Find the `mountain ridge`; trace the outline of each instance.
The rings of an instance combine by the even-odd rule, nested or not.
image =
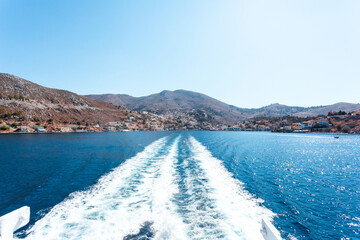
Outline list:
[[[69,91],[45,87],[16,76],[5,73],[0,73],[0,106],[5,114],[9,114],[11,112],[15,112],[27,119],[52,120],[60,122],[76,122],[103,123],[123,118],[128,110],[110,103],[99,101],[85,97]]]
[[[220,124],[235,124],[242,121],[258,117],[281,117],[285,116],[310,117],[314,117],[320,115],[326,115],[331,111],[343,111],[350,112],[360,109],[360,104],[346,103],[342,102],[330,105],[310,107],[289,106],[277,103],[272,104],[259,108],[240,108],[234,105],[230,105],[202,93],[181,89],[173,91],[166,90],[146,96],[138,97],[134,97],[127,94],[111,94],[89,95],[82,96],[65,90],[44,87],[19,77],[10,74],[0,73],[0,113],[5,114],[14,113],[21,114],[27,119],[52,120],[60,122],[85,123],[106,123],[116,121],[124,121],[131,116],[141,119],[147,119],[150,117],[140,113],[145,111],[158,116],[163,116],[174,124],[184,124],[183,119],[189,122],[214,126]]]
[[[325,115],[331,111],[354,111],[360,108],[360,104],[341,102],[330,105],[309,107],[293,106],[289,106],[279,103],[275,103],[259,108],[242,108],[228,104],[201,93],[181,89],[172,91],[166,90],[146,96],[138,97],[134,97],[126,94],[84,95],[90,98],[108,102],[134,110],[139,111],[147,111],[159,114],[165,114],[178,111],[186,112],[195,109],[199,109],[204,111],[213,116],[218,122],[227,122],[232,123],[258,117],[280,117],[288,115],[302,117],[314,117],[320,115]]]

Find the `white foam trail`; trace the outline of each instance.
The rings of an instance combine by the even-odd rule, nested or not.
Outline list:
[[[239,239],[263,239],[260,233],[261,225],[261,218],[271,219],[274,214],[269,210],[259,205],[259,201],[243,189],[241,182],[233,178],[232,174],[227,171],[220,160],[214,158],[211,154],[202,144],[192,137],[187,142],[190,153],[184,148],[182,158],[178,156],[180,134],[175,140],[171,141],[167,138],[163,138],[149,145],[141,152],[101,178],[90,190],[74,193],[56,206],[29,230],[28,239],[122,239],[126,236],[137,234],[145,222],[151,229],[152,239]]]
[[[203,176],[199,176],[207,179],[203,183],[208,190],[208,198],[214,201],[212,212],[218,212],[219,216],[212,221],[226,236],[218,235],[226,239],[237,239],[258,240],[263,238],[259,230],[261,229],[261,219],[264,218],[271,220],[274,215],[271,211],[260,205],[261,200],[255,198],[243,188],[242,183],[233,177],[231,173],[227,171],[220,160],[212,156],[212,154],[199,142],[194,138],[190,136],[190,140],[189,148],[192,152],[193,158],[204,172]],[[194,221],[204,221],[204,219],[213,217],[205,214],[202,216],[196,216],[199,218]],[[203,235],[198,234],[198,239],[209,239],[206,233]],[[203,228],[203,233],[207,228]]]
[[[186,234],[181,219],[177,217],[176,207],[172,202],[173,195],[177,190],[173,177],[178,145],[178,139],[176,139],[170,148],[165,148],[166,137],[153,143],[136,155],[102,178],[90,190],[71,194],[69,198],[54,207],[51,211],[38,221],[34,225],[29,231],[28,239],[121,239],[129,234],[137,234],[143,222],[152,222],[155,230],[155,239],[185,239]]]
[[[160,177],[156,178],[152,189],[153,193],[153,200],[152,211],[154,222],[154,227],[157,231],[154,239],[187,239],[187,232],[181,218],[177,212],[177,207],[174,203],[173,199],[174,195],[179,192],[178,186],[176,183],[176,171],[175,167],[178,154],[178,145],[179,137],[177,137],[170,150],[169,155],[165,159],[160,168]]]

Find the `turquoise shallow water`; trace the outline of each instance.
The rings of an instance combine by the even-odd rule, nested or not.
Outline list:
[[[19,237],[34,239],[96,239],[98,233],[103,239],[258,239],[259,221],[263,218],[272,219],[284,239],[360,239],[360,136],[343,135],[337,140],[331,135],[305,134],[280,134],[256,132],[138,132],[132,133],[17,135],[0,135],[0,184],[0,215],[24,205],[30,205],[32,212],[30,225],[18,233]]]

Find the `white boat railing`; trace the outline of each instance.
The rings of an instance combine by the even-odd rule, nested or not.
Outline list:
[[[265,219],[262,219],[262,226],[261,230],[260,230],[265,240],[282,240],[280,233],[271,222]]]
[[[24,206],[20,208],[0,217],[0,240],[8,240],[13,239],[13,234],[15,231],[29,223],[30,217],[30,207]],[[271,222],[265,219],[262,219],[262,227],[260,231],[262,234],[265,240],[282,240],[280,233]]]
[[[15,231],[29,223],[30,217],[30,207],[26,206],[24,206],[20,208],[0,217],[0,240],[8,240],[13,239],[13,234]]]

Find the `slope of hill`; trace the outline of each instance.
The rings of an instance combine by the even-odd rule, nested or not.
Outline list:
[[[81,96],[71,92],[62,90],[47,88],[10,74],[0,73],[0,113],[5,114],[14,112],[26,119],[37,119],[46,121],[46,120],[50,119],[54,121],[69,122],[105,123],[106,122],[119,120],[125,116],[128,110],[112,104],[98,101]]]
[[[360,104],[357,104],[342,102],[334,104],[331,105],[314,107],[306,108],[302,111],[293,114],[294,116],[303,117],[314,117],[320,115],[326,115],[331,111],[339,111],[341,110],[347,112],[351,112],[360,109]]]
[[[146,111],[158,114],[165,114],[183,112],[190,112],[196,110],[200,110],[211,116],[216,122],[235,122],[239,120],[247,119],[251,116],[247,111],[243,111],[239,108],[227,104],[203,94],[195,92],[183,90],[170,91],[166,90],[159,93],[141,97],[134,97],[127,95],[120,94],[116,95],[115,94],[97,95],[86,95],[87,97],[103,101],[105,101],[137,111]]]
[[[85,95],[85,97],[100,101],[111,103],[118,106],[126,107],[126,104],[131,101],[134,97],[124,94],[117,94],[119,95],[113,94],[103,94],[99,95]]]
[[[87,95],[87,97],[102,101],[108,102],[134,110],[139,111],[147,111],[160,114],[165,114],[183,112],[189,112],[195,110],[200,110],[202,111],[218,122],[232,123],[256,117],[278,117],[292,115],[302,117],[311,117],[319,115],[325,115],[329,112],[342,110],[348,112],[360,109],[360,104],[342,103],[332,104],[334,105],[311,107],[295,107],[278,104],[272,104],[261,108],[255,109],[240,108],[227,104],[203,94],[195,92],[183,90],[176,90],[174,91],[163,91],[160,93],[142,97],[133,97],[128,95],[120,94]]]

